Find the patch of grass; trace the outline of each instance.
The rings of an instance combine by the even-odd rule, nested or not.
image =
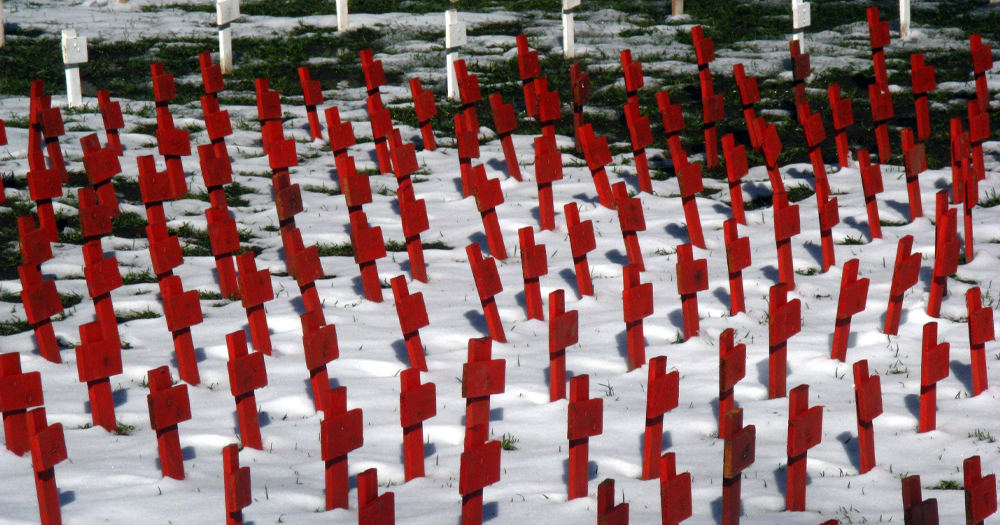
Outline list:
[[[4,321],[0,321],[0,336],[5,336],[12,335],[32,330],[31,324],[26,320],[17,317]]]
[[[835,244],[842,245],[860,245],[865,244],[860,234],[858,237],[847,236],[842,240]]]
[[[816,275],[820,273],[819,269],[814,267],[810,267],[805,269],[796,269],[795,272],[797,275],[806,276],[812,276]]]
[[[130,436],[135,431],[136,427],[133,425],[129,425],[120,421],[116,421],[116,425],[115,434],[121,436]]]
[[[345,242],[343,243],[337,244],[317,243],[318,252],[320,257],[333,256],[342,256],[346,257],[348,256],[353,257],[354,253],[353,248],[350,242]]]
[[[512,436],[514,435],[505,433],[501,438],[501,446],[502,450],[509,451],[515,451],[519,449],[516,445],[520,440]]]
[[[815,191],[811,188],[805,185],[797,185],[799,186],[794,186],[787,189],[788,201],[791,203],[799,202],[808,198],[814,195]]]
[[[132,310],[115,310],[115,317],[118,324],[120,324],[135,320],[146,319],[151,319],[160,317],[162,315],[148,308],[140,311]]]
[[[212,291],[198,290],[199,298],[201,300],[220,300],[225,298],[221,293]]]
[[[130,271],[122,277],[123,285],[148,284],[154,284],[159,282],[149,269],[144,269],[140,271]]]
[[[984,194],[983,198],[978,203],[979,207],[988,208],[994,207],[1000,204],[1000,195],[997,194],[995,189],[990,189]]]
[[[142,239],[146,238],[146,234],[145,229],[148,224],[145,218],[135,212],[127,211],[112,219],[112,235],[123,238],[134,239]]]
[[[325,194],[331,196],[341,195],[342,193],[340,189],[328,187],[324,185],[320,186],[312,185],[301,186],[303,190],[312,192]]]
[[[951,480],[941,480],[937,485],[929,486],[925,487],[925,489],[930,490],[963,490],[963,488],[957,481]]]
[[[898,221],[880,220],[880,226],[894,227],[903,226],[910,224],[906,221]]]
[[[239,183],[240,182],[234,182],[224,186],[224,191],[228,206],[233,207],[243,207],[251,205],[246,199],[242,198],[243,195],[254,194],[259,194],[260,192],[253,188]],[[189,192],[184,197],[205,202],[210,202],[210,194],[206,191],[200,190],[197,192]]]
[[[978,441],[985,441],[989,443],[993,443],[997,440],[988,432],[980,429],[975,429],[975,431],[968,434],[968,437],[974,438]]]

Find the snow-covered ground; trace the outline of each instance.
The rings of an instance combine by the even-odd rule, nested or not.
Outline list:
[[[938,431],[917,434],[922,326],[931,319],[925,314],[934,250],[934,229],[930,218],[883,228],[884,238],[870,240],[859,171],[830,167],[830,187],[839,200],[841,223],[833,229],[838,265],[822,275],[818,222],[814,197],[800,202],[803,232],[792,241],[797,287],[791,296],[802,300],[803,328],[788,344],[788,386],[810,385],[810,405],[824,405],[823,442],[809,452],[807,513],[784,513],[788,400],[767,400],[767,292],[778,281],[771,208],[747,212],[753,264],[744,274],[748,313],[730,316],[722,223],[731,216],[726,190],[698,201],[708,247],[694,255],[708,260],[710,289],[698,295],[702,335],[680,343],[682,324],[676,281],[676,246],[688,242],[676,178],[653,182],[654,195],[640,194],[648,228],[638,236],[647,264],[641,280],[654,284],[655,313],[644,322],[648,359],[663,354],[680,374],[680,405],[664,417],[663,451],[677,452],[677,470],[692,472],[695,524],[720,520],[723,442],[716,437],[719,333],[730,327],[747,347],[747,376],[735,389],[745,422],[757,427],[756,462],[744,473],[742,502],[745,523],[902,522],[901,477],[920,474],[924,488],[962,479],[962,459],[981,454],[984,474],[1000,471],[1000,446],[993,442],[1000,402],[1000,348],[987,344],[990,389],[973,398],[964,292],[978,283],[988,306],[999,306],[1000,282],[992,283],[1000,255],[1000,208],[975,208],[975,258],[950,279],[939,322],[939,339],[951,343],[950,376],[938,385]],[[601,207],[583,159],[564,153],[565,177],[554,185],[557,231],[535,231],[536,243],[545,244],[550,266],[541,293],[565,288],[568,309],[579,310],[581,343],[566,350],[568,375],[590,374],[591,396],[604,399],[604,434],[590,439],[591,497],[566,502],[567,401],[548,402],[547,323],[526,318],[516,230],[538,224],[531,135],[514,136],[525,182],[508,177],[499,141],[484,127],[481,160],[491,178],[500,178],[506,201],[497,210],[510,257],[498,265],[505,291],[496,298],[509,342],[492,346],[494,358],[506,360],[506,391],[492,398],[491,434],[510,438],[517,450],[503,451],[501,481],[485,490],[486,516],[491,523],[593,523],[598,481],[612,478],[635,523],[655,523],[660,513],[659,482],[640,480],[647,369],[627,372],[621,294],[625,250],[616,213]],[[455,523],[461,514],[458,481],[465,405],[459,383],[469,338],[488,335],[464,247],[486,239],[474,200],[460,198],[458,158],[449,138],[439,136],[443,149],[420,152],[416,196],[426,200],[431,229],[422,238],[454,249],[425,251],[430,283],[408,283],[425,297],[431,325],[421,331],[429,369],[421,381],[437,384],[437,416],[424,423],[427,477],[403,484],[398,372],[409,366],[390,293],[382,304],[362,300],[359,270],[351,257],[323,257],[326,278],[316,283],[328,322],[337,325],[341,357],[328,366],[333,385],[347,386],[348,407],[364,410],[364,446],[349,455],[351,476],[376,466],[381,489],[395,492],[398,523]],[[40,358],[30,331],[1,338],[0,350],[21,353],[23,370],[41,372],[49,421],[64,424],[69,460],[56,467],[64,523],[209,523],[224,520],[221,448],[239,439],[228,382],[225,334],[246,327],[245,312],[237,301],[203,300],[204,322],[192,329],[203,384],[190,389],[193,419],[179,425],[187,477],[183,482],[161,478],[143,387],[146,371],[168,363],[177,378],[171,338],[163,317],[122,323],[124,374],[112,378],[119,421],[136,429],[127,436],[84,427],[91,419],[85,384],[78,382],[74,352],[64,348],[60,365]],[[294,280],[286,275],[277,223],[258,130],[240,125],[227,140],[237,182],[258,191],[244,196],[248,205],[231,208],[240,228],[256,236],[245,244],[263,248],[257,267],[270,269],[277,298],[266,305],[275,351],[267,360],[268,386],[256,392],[265,450],[243,449],[240,463],[251,467],[254,503],[243,513],[253,523],[349,523],[358,519],[354,490],[350,510],[325,511],[319,436],[321,416],[313,410],[298,315],[305,311]],[[48,2],[8,5],[7,21],[52,29],[72,23],[106,39],[213,35],[210,14],[138,11],[147,1],[133,0],[126,4],[96,1],[58,9]],[[875,421],[876,469],[860,476],[851,363],[865,358],[882,380],[884,414]],[[286,104],[285,136],[296,139],[301,164],[291,170],[293,184],[337,188],[334,160],[325,141],[309,143],[304,107]],[[847,364],[829,359],[843,262],[860,259],[860,276],[872,279],[867,310],[854,317]],[[18,524],[38,521],[30,460],[0,449],[0,522]],[[306,244],[349,242],[348,214],[343,196],[303,190],[304,212],[295,217]],[[924,257],[919,284],[906,294],[899,337],[881,334],[898,239],[909,234]],[[562,205],[578,202],[583,220],[594,220],[598,247],[590,256],[595,296],[578,297]],[[392,176],[371,176],[374,202],[364,208],[373,226],[381,226],[386,240],[403,241]],[[80,245],[56,244],[56,257],[41,267],[63,293],[86,294]],[[718,71],[752,59],[757,76],[778,76],[787,50],[783,42],[763,42],[752,51],[720,55]],[[883,166],[885,190],[878,198],[883,222],[907,221],[907,195],[901,166]],[[156,284],[135,284],[111,293],[117,311],[162,311]],[[112,238],[104,243],[126,273],[151,268],[145,239]],[[359,88],[327,90],[327,105],[340,105],[360,137],[371,136]],[[187,257],[178,271],[186,288],[218,293],[212,257]],[[0,171],[21,177],[27,172],[27,131],[9,126]],[[813,64],[820,68],[866,57],[836,46],[844,34],[816,34]],[[189,199],[166,204],[169,226],[206,229],[204,201]],[[964,520],[964,495],[960,490],[924,490],[924,498],[938,498],[943,524]],[[125,133],[124,176],[136,180],[136,157],[156,153],[149,134]],[[62,343],[79,344],[78,326],[95,318],[87,298],[54,328]],[[924,208],[931,215],[936,191],[951,184],[948,166],[933,166],[919,177]],[[438,25],[441,15],[352,15],[354,24]],[[233,31],[289,31],[299,20],[244,16]],[[622,43],[588,36],[599,32],[597,22],[582,32],[580,50],[615,57]],[[638,192],[631,153],[616,155],[608,176]],[[948,48],[944,28],[922,28],[902,46]],[[746,200],[771,193],[765,169],[755,165],[743,183]],[[986,142],[987,176],[980,194],[1000,187],[997,142]],[[71,170],[82,169],[80,139],[87,131],[69,131],[61,142]],[[380,279],[409,274],[405,251],[378,261]],[[782,166],[787,187],[814,184],[808,163]],[[27,114],[27,97],[6,95],[0,103],[0,118]],[[366,142],[349,149],[361,169],[375,168],[374,144]],[[198,104],[172,107],[179,127],[200,124]],[[103,130],[99,113],[68,115],[81,129]],[[205,188],[195,158],[184,159],[192,191]],[[672,41],[673,59],[694,68],[691,48]],[[233,121],[255,122],[255,107],[228,108]],[[469,21],[517,18],[504,12],[470,15]],[[125,132],[154,120],[127,113]],[[558,23],[542,20],[549,40],[557,41]],[[60,86],[48,86],[55,105],[65,105]],[[409,94],[404,84],[382,90],[403,99]],[[404,141],[419,139],[419,130],[401,125]],[[21,305],[10,303],[6,318],[25,317]],[[310,25],[335,25],[335,17],[310,17]],[[863,25],[848,30],[852,39],[867,39]],[[5,291],[18,292],[21,284],[15,279],[0,284]],[[208,144],[207,132],[192,133],[192,144]],[[388,69],[410,57],[383,56]],[[140,203],[123,203],[123,209],[145,214]],[[27,198],[27,190],[6,189],[6,196]],[[57,212],[75,214],[70,204],[57,204]],[[572,147],[572,137],[559,136],[559,147]],[[614,18],[598,11],[591,21]]]

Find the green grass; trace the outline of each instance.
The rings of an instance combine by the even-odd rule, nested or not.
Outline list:
[[[249,206],[250,202],[243,198],[244,195],[253,194],[259,194],[260,192],[253,188],[242,184],[238,182],[234,182],[224,186],[224,191],[228,206],[233,207],[242,207]],[[189,192],[184,197],[205,202],[210,202],[210,194],[206,191],[200,190],[196,192]]]
[[[123,285],[148,284],[154,284],[159,282],[149,269],[144,269],[140,271],[132,270],[122,277]]]
[[[842,245],[861,245],[865,244],[863,239],[860,235],[856,237],[847,236],[842,240],[835,244]]]
[[[937,485],[925,487],[925,489],[930,490],[963,490],[963,487],[957,482],[953,480],[941,480]]]
[[[27,320],[15,317],[11,319],[3,321],[0,321],[0,336],[5,336],[12,335],[32,330],[32,326]]]
[[[162,315],[148,308],[140,311],[132,310],[116,310],[115,315],[117,323],[120,324],[135,320],[146,319],[151,319],[160,317]]]

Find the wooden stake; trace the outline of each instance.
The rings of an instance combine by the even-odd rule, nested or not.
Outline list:
[[[88,62],[87,37],[78,37],[75,29],[64,29],[62,33],[62,51],[67,87],[67,98],[69,107],[77,107],[82,105],[82,95],[79,68],[81,64]]]
[[[217,3],[217,21],[219,37],[220,51],[220,65],[222,74],[231,74],[233,70],[232,37],[231,23],[240,16],[239,5],[239,0],[219,0]]]

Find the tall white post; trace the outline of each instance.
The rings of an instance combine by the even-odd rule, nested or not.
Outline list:
[[[336,9],[337,17],[338,31],[343,31],[349,29],[348,10],[348,0],[336,0]]]
[[[456,74],[454,68],[454,63],[458,58],[458,48],[465,45],[466,41],[466,28],[465,24],[459,21],[457,10],[449,10],[445,12],[446,34],[446,47],[447,59],[446,66],[448,98],[456,101],[459,97]]]
[[[899,0],[900,6],[900,37],[906,37],[910,35],[911,16],[910,0]]]
[[[0,47],[3,47],[5,44],[5,31],[4,27],[3,4],[3,0],[0,0]]]
[[[803,29],[811,25],[811,3],[800,0],[792,0],[793,26],[794,33],[792,39],[800,42],[800,50],[803,54],[807,52]]]
[[[672,0],[672,16],[679,16],[684,14],[684,0]]]
[[[239,4],[239,0],[217,0],[217,22],[219,34],[220,54],[220,66],[222,74],[230,74],[233,70],[232,37],[231,23],[237,19],[240,15]]]
[[[75,29],[64,29],[62,33],[62,52],[65,70],[67,89],[68,107],[77,107],[82,105],[82,97],[80,73],[79,69],[80,65],[88,61],[87,41],[85,37],[78,37]]]
[[[563,41],[564,57],[569,58],[575,58],[575,44],[574,15],[572,10],[580,5],[581,0],[562,0],[563,12],[562,10],[563,33]]]

